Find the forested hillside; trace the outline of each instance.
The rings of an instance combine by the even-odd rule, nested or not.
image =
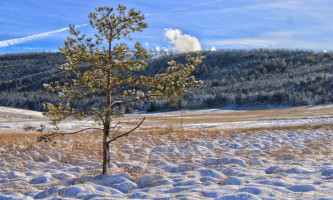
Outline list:
[[[257,107],[288,105],[296,106],[301,105],[309,105],[333,103],[333,53],[316,53],[311,51],[295,50],[261,50],[240,50],[206,51],[202,54],[207,57],[202,64],[198,66],[194,74],[198,80],[204,80],[204,87],[197,89],[192,87],[184,98],[180,99],[176,105],[169,105],[162,101],[148,102],[130,105],[119,108],[125,112],[130,112],[136,109],[152,111],[163,109],[197,108],[216,107]],[[60,102],[56,94],[52,94],[42,89],[42,84],[64,79],[65,75],[56,70],[64,61],[60,53],[28,53],[26,54],[8,54],[0,56],[0,105],[37,110],[42,110],[42,104],[46,102]],[[173,54],[149,60],[149,65],[145,73],[160,73],[165,70],[168,61],[173,60],[184,62],[186,54]],[[90,104],[100,104],[101,102],[82,102],[76,106],[86,106]]]

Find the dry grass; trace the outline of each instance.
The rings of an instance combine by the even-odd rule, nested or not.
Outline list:
[[[0,135],[0,147],[11,144],[27,146],[29,146],[32,144],[36,143],[38,135],[39,136],[43,134],[39,133],[35,133],[21,132],[12,131],[9,131],[5,132],[1,132]]]
[[[151,123],[156,124],[162,123],[163,124],[179,124],[204,123],[212,123],[235,122],[251,121],[270,120],[278,120],[297,119],[320,118],[324,118],[333,117],[333,105],[323,106],[313,107],[307,106],[288,108],[272,109],[256,110],[252,110],[230,111],[214,113],[200,113],[200,111],[195,111],[188,113],[175,112],[172,116],[166,116],[162,113],[159,115],[147,115],[147,121],[151,121]]]
[[[131,134],[135,136],[145,137],[149,135],[154,136],[154,144],[158,145],[165,142],[157,139],[161,137],[172,140],[175,136],[180,143],[185,143],[193,138],[204,139],[208,139],[217,137],[226,138],[233,138],[236,133],[242,137],[246,138],[251,134],[262,131],[281,131],[304,130],[313,130],[322,129],[333,130],[333,124],[310,125],[312,124],[290,126],[272,127],[242,128],[206,128],[201,130],[188,128],[184,128],[184,124],[197,122],[202,123],[207,120],[210,122],[242,121],[247,120],[253,121],[258,120],[275,118],[276,119],[300,117],[318,117],[324,115],[328,115],[329,112],[333,113],[332,110],[333,106],[319,107],[314,110],[310,107],[293,108],[246,111],[226,113],[212,113],[199,115],[190,113],[177,116],[148,116],[143,126]],[[70,135],[59,138],[55,143],[50,143],[53,148],[66,150],[66,157],[68,164],[77,158],[88,157],[94,157],[99,160],[103,159],[101,146],[102,136],[102,132],[86,132],[75,135]],[[22,132],[9,131],[0,133],[0,147],[12,144],[18,145],[24,148],[28,149],[33,145],[41,146],[45,143],[37,143],[35,139],[43,133],[27,132]],[[121,146],[126,143],[126,137],[110,145],[121,150]],[[320,143],[309,143],[308,146],[312,148]],[[279,152],[271,152],[276,155],[286,153],[282,150]],[[139,116],[130,116],[133,118]]]
[[[204,134],[201,134],[200,130],[194,129],[185,129],[179,126],[168,126],[166,127],[144,127],[138,130],[131,135],[134,135],[144,137],[149,135],[158,137],[161,136],[176,136],[177,138],[180,142],[185,142],[187,138],[188,139],[199,138],[203,139],[208,138],[206,137],[211,138],[215,137],[221,132],[220,129],[214,128],[203,130]]]
[[[238,128],[228,129],[224,129],[225,132],[231,132],[244,133],[251,132],[270,131],[285,131],[304,130],[313,130],[325,128],[326,129],[333,130],[333,123],[328,123],[330,124],[318,124],[314,125],[310,124],[298,125],[280,126],[274,127],[263,127],[245,128]]]
[[[42,156],[51,154],[56,153],[54,154],[61,153],[57,157],[58,161],[67,164],[77,165],[81,165],[84,160],[83,158],[87,158],[92,161],[101,162],[102,158],[102,154],[101,143],[102,140],[101,133],[97,133],[93,132],[79,134],[75,136],[71,135],[65,136],[48,143],[42,142],[37,142],[37,137],[44,133],[6,132],[2,132],[0,135],[0,148],[5,147],[7,153],[12,153],[16,151],[20,151],[20,153],[37,150],[38,148],[39,156],[33,159],[36,161],[40,160]],[[9,145],[15,145],[12,149]]]
[[[172,135],[176,136],[179,141],[186,141],[186,139],[199,138],[203,139],[208,138],[213,138],[219,136],[225,138],[232,138],[234,134],[241,134],[242,137],[247,137],[249,133],[264,131],[281,131],[304,130],[311,130],[322,129],[333,130],[333,124],[327,124],[313,125],[309,124],[305,125],[290,126],[272,127],[243,128],[224,129],[218,128],[203,129],[204,134],[201,134],[200,130],[194,129],[186,129],[182,127],[170,125],[166,127],[143,127],[131,134],[134,136],[144,137],[150,135],[158,137],[161,136],[168,136]],[[76,135],[70,135],[64,136],[56,140],[55,143],[49,143],[53,146],[61,148],[71,148],[72,153],[79,154],[91,152],[97,152],[101,157],[101,152],[98,151],[102,137],[102,133],[98,132],[86,132],[84,133],[80,133]],[[11,144],[27,147],[33,144],[37,145],[42,143],[37,143],[37,137],[43,134],[42,133],[30,132],[21,132],[9,131],[0,133],[0,147]]]

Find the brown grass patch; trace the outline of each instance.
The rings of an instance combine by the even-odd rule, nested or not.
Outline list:
[[[19,145],[28,146],[37,142],[37,137],[43,134],[41,133],[22,132],[12,131],[9,131],[5,132],[1,132],[0,135],[0,147],[11,144]]]
[[[217,113],[200,113],[200,111],[195,111],[188,113],[180,113],[182,112],[173,113],[172,116],[165,116],[161,112],[160,116],[152,115],[147,115],[147,121],[150,121],[154,124],[179,124],[202,123],[212,123],[235,122],[251,121],[270,120],[280,120],[297,119],[320,118],[326,118],[333,117],[333,105],[328,105],[324,106],[320,106],[314,107],[307,106],[288,108],[273,109],[253,110],[249,110],[229,111]]]
[[[316,125],[309,124],[303,125],[295,125],[271,127],[241,128],[215,128],[195,129],[183,127],[188,123],[220,122],[253,121],[257,120],[280,119],[302,117],[306,116],[311,117],[328,116],[329,112],[333,113],[332,110],[333,106],[325,107],[325,106],[316,108],[306,107],[282,109],[275,109],[221,113],[195,114],[190,113],[178,115],[164,116],[156,116],[148,115],[144,125],[130,135],[144,137],[150,135],[156,137],[152,142],[157,145],[162,143],[171,141],[175,136],[178,142],[185,143],[194,138],[203,139],[209,139],[218,137],[223,138],[232,138],[237,134],[245,138],[254,133],[262,131],[281,131],[304,130],[310,130],[325,129],[333,131],[333,123]],[[98,160],[102,159],[102,132],[85,132],[74,135],[69,135],[61,137],[54,141],[57,143],[50,143],[53,147],[59,150],[65,150],[67,162],[71,162],[77,158],[90,157]],[[0,132],[0,147],[12,144],[19,145],[28,149],[32,145],[42,146],[45,143],[36,143],[37,137],[44,133],[6,131],[8,132]],[[121,149],[121,146],[128,141],[122,139],[114,142],[111,146]],[[126,117],[122,120],[129,120],[142,117],[141,115],[133,115],[126,119]],[[285,153],[282,148],[280,152],[271,152],[276,155]],[[308,144],[309,148],[320,144]],[[327,150],[327,154],[331,153]],[[158,138],[163,137],[163,139]]]
[[[13,148],[6,148],[6,152],[10,154],[12,150],[13,151],[19,150],[21,153],[33,150],[35,150],[36,145],[40,149],[39,152],[41,156],[51,153],[63,152],[61,156],[63,157],[59,156],[60,162],[76,165],[80,165],[82,160],[81,158],[89,158],[92,160],[100,162],[102,159],[102,140],[101,133],[91,132],[83,133],[75,135],[70,135],[64,136],[47,143],[43,142],[37,142],[37,137],[44,134],[42,133],[36,133],[14,132],[2,132],[0,135],[0,147],[5,147],[9,145],[17,145]],[[49,149],[51,147],[54,149]],[[19,146],[19,149],[16,148]]]
[[[333,130],[333,123],[329,124],[310,125],[312,124],[303,125],[272,127],[241,128],[226,129],[220,128],[209,128],[200,130],[198,129],[188,129],[178,126],[174,126],[171,124],[165,127],[143,127],[132,133],[131,135],[144,137],[148,135],[157,136],[167,136],[171,134],[176,135],[179,140],[184,141],[191,138],[207,138],[205,137],[213,138],[217,136],[227,137],[233,137],[234,134],[240,134],[244,137],[247,137],[247,133],[251,132],[270,131],[281,131],[304,130],[315,130],[324,128],[329,130]],[[100,145],[102,138],[102,132],[89,132],[79,133],[75,135],[66,135],[54,141],[57,143],[55,144],[51,142],[50,144],[55,145],[61,148],[72,146],[74,153],[82,151],[96,150]],[[10,144],[13,144],[25,146],[29,146],[32,144],[38,144],[36,138],[44,133],[28,132],[21,132],[9,131],[7,132],[1,132],[0,137],[0,147]],[[67,143],[71,140],[71,145]]]

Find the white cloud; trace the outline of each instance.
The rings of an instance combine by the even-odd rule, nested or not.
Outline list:
[[[197,38],[187,34],[183,34],[179,29],[174,29],[168,28],[170,29],[165,29],[165,36],[169,39],[171,44],[173,45],[173,49],[179,52],[185,52],[196,51],[201,50],[201,45],[198,40]]]
[[[13,39],[2,41],[0,41],[0,48],[22,43],[29,41],[36,40],[38,39],[47,37],[53,34],[65,31],[69,29],[70,28],[62,28],[57,30],[46,32],[25,37]],[[77,27],[85,26],[88,24],[82,24],[84,25],[74,26]]]
[[[166,10],[159,12],[146,13],[144,14],[145,16],[156,15],[163,13],[167,13],[176,12],[182,11],[191,10],[192,8],[205,6],[211,4],[215,4],[219,2],[226,1],[224,0],[215,0],[213,1],[206,2],[195,4],[190,4],[190,6],[176,8],[174,9]]]
[[[220,40],[213,42],[214,44],[215,45],[223,47],[242,48],[267,48],[274,47],[278,44],[276,43],[278,42],[267,39],[251,38],[239,38],[235,39],[230,39]]]
[[[215,46],[212,46],[211,51],[216,51],[216,50]]]
[[[195,7],[199,7],[211,4],[217,3],[225,0],[213,0],[215,1],[211,1],[202,3],[196,4],[186,7],[179,8],[171,10],[165,11],[168,12],[182,11],[187,10]]]
[[[146,42],[145,43],[146,48],[150,49],[149,48],[149,44],[150,43]]]
[[[305,34],[301,32],[295,31],[279,31],[275,32],[270,32],[264,33],[256,37],[252,38],[243,38],[223,39],[203,41],[205,45],[210,46],[214,45],[220,48],[275,48],[306,49],[313,49],[317,50],[324,49],[332,49],[333,41],[328,37],[322,37],[316,40],[312,39],[314,33],[310,32]]]

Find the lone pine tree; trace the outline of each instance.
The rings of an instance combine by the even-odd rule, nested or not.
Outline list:
[[[102,128],[89,128],[70,133],[50,132],[38,138],[38,141],[48,141],[65,134],[72,134],[77,133],[91,129],[100,129],[103,133],[103,174],[109,173],[110,159],[109,151],[110,143],[122,137],[126,136],[139,127],[143,123],[144,118],[138,123],[131,130],[123,132],[116,131],[111,124],[113,119],[121,115],[116,107],[122,104],[137,102],[149,99],[164,99],[169,101],[175,100],[187,92],[187,86],[198,86],[202,85],[202,81],[196,81],[194,76],[191,76],[191,72],[195,70],[195,66],[201,62],[203,58],[199,53],[197,57],[186,56],[187,64],[180,64],[173,61],[168,62],[168,66],[164,74],[146,75],[143,72],[147,66],[146,61],[149,57],[148,51],[137,42],[131,51],[123,39],[131,39],[130,34],[138,31],[140,32],[149,26],[144,22],[145,16],[139,12],[132,9],[127,10],[125,6],[118,5],[116,9],[108,7],[102,7],[96,8],[96,12],[89,13],[90,25],[97,31],[93,38],[88,38],[72,25],[69,26],[71,36],[64,42],[64,46],[59,48],[67,62],[61,66],[59,70],[64,70],[71,81],[61,83],[56,81],[49,84],[44,84],[45,88],[53,92],[57,92],[59,97],[67,99],[71,103],[54,105],[50,103],[45,104],[46,113],[52,120],[53,125],[57,125],[60,122],[69,117],[74,117],[77,119],[82,119],[89,116],[102,125]],[[95,98],[101,96],[105,97],[103,102],[98,102],[104,106],[92,106],[88,108],[74,107],[72,103],[78,103],[88,98]]]

